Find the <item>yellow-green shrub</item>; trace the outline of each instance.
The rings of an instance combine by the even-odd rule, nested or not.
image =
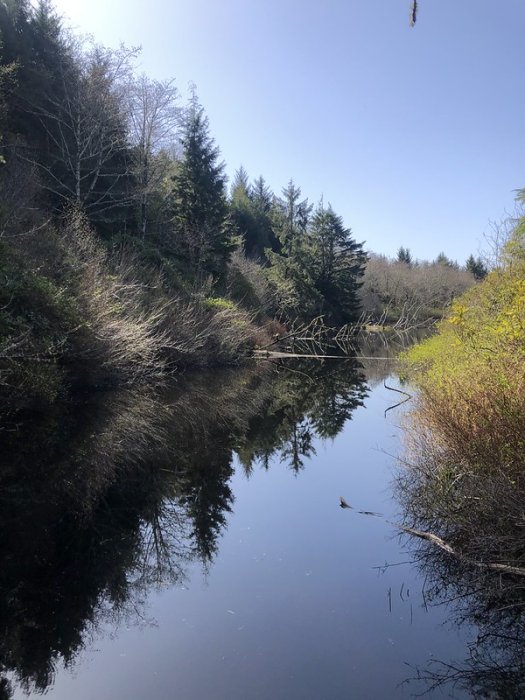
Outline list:
[[[468,291],[453,304],[448,318],[441,323],[435,336],[414,347],[402,357],[407,372],[421,388],[419,406],[413,418],[426,428],[432,430],[436,440],[441,441],[448,451],[472,465],[521,470],[525,441],[525,240],[519,225],[503,252],[500,266],[481,283]]]

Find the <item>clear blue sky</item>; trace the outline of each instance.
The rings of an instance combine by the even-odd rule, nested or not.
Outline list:
[[[262,174],[277,194],[291,177],[312,201],[323,195],[368,249],[393,255],[401,244],[410,248],[415,257],[432,259],[442,250],[460,262],[481,246],[491,220],[499,220],[514,209],[514,190],[525,186],[525,0],[421,0],[417,27],[409,29],[409,0],[56,0],[56,7],[80,33],[90,33],[105,45],[142,45],[140,69],[156,78],[174,78],[184,98],[190,81],[194,82],[231,177],[242,163],[252,178]]]

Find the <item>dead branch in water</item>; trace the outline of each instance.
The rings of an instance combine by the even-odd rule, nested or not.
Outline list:
[[[404,391],[387,385],[384,379],[384,385],[386,389],[402,394],[406,396],[406,398],[399,402],[385,409],[384,414],[385,418],[388,411],[389,411],[400,406],[409,401],[412,397],[412,395]]]
[[[487,569],[501,573],[519,576],[525,576],[525,568],[490,562],[482,562],[473,559],[459,552],[441,538],[433,533],[419,530],[403,525],[387,521],[390,525],[411,535],[430,542],[461,561],[468,565],[483,569]]]

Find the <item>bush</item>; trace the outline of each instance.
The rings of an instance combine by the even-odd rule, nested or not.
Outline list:
[[[408,418],[409,468],[404,481],[404,501],[414,520],[422,522],[471,560],[497,562],[525,568],[525,543],[523,525],[523,500],[525,494],[525,242],[522,222],[506,245],[498,268],[454,303],[448,318],[440,324],[437,335],[408,351],[403,358],[407,372],[420,388],[418,403]]]

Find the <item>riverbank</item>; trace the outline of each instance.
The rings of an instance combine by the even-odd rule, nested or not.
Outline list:
[[[145,264],[144,257],[129,244],[108,250],[91,230],[85,218],[80,213],[73,213],[63,224],[48,224],[23,236],[1,241],[0,271],[7,283],[0,288],[0,397],[2,406],[14,408],[40,402],[50,403],[66,396],[70,390],[160,382],[169,374],[185,368],[202,368],[238,364],[259,344],[269,343],[273,332],[281,327],[265,316],[262,302],[258,316],[230,298],[222,297],[212,285],[204,282],[198,287],[181,273],[175,282],[160,265]],[[239,285],[240,272],[232,267]],[[253,291],[252,303],[260,302]]]
[[[483,625],[467,668],[434,669],[434,681],[466,681],[499,697],[522,697],[523,688],[523,643],[525,627],[525,598],[522,591],[525,572],[525,525],[523,505],[525,498],[524,450],[525,446],[525,217],[520,218],[502,251],[496,267],[482,283],[454,302],[449,316],[439,327],[437,334],[403,355],[405,372],[420,389],[416,405],[408,416],[406,466],[401,475],[398,488],[408,525],[436,534],[450,548],[447,554],[431,543],[420,544],[418,557],[423,561],[434,560],[436,596],[460,596],[463,619]]]

